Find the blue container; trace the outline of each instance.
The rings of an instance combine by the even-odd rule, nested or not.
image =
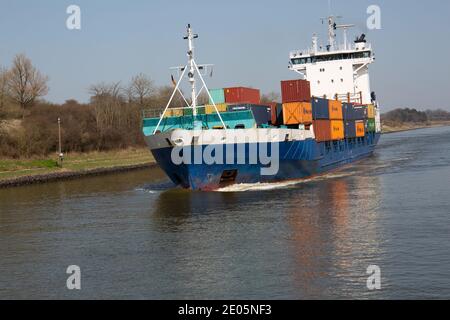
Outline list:
[[[329,100],[327,99],[314,97],[311,101],[312,103],[313,119],[316,120],[329,120],[330,117],[329,112]]]
[[[356,130],[356,126],[355,121],[351,120],[347,120],[349,121],[345,121],[345,137],[348,138],[356,138],[357,136]]]
[[[368,111],[366,106],[356,106],[352,104],[348,103],[343,103],[343,106],[344,120],[349,120],[353,121],[358,120],[363,120],[367,119],[368,115]]]
[[[258,126],[265,125],[269,124],[271,121],[271,110],[270,106],[262,105],[245,104],[242,104],[238,105],[229,105],[228,107],[228,111],[231,112],[243,111],[247,110],[251,110],[253,114],[255,121]]]
[[[355,117],[354,111],[353,104],[349,103],[343,103],[343,112],[344,120],[350,120],[348,121],[355,120],[356,120]]]
[[[210,89],[209,92],[214,101],[215,104],[224,104],[225,102],[225,96],[224,89]],[[211,98],[209,98],[209,104],[213,104],[213,102],[211,100]]]
[[[364,120],[368,119],[368,110],[367,106],[354,106],[354,110],[355,118],[354,120]]]

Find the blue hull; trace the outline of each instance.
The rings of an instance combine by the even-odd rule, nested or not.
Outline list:
[[[175,165],[172,161],[172,148],[164,148],[152,150],[153,155],[160,166],[174,183],[183,187],[195,190],[216,190],[231,184],[252,183],[267,183],[301,179],[324,173],[369,156],[373,153],[380,137],[380,133],[372,133],[361,139],[349,139],[333,142],[323,142],[319,143],[312,139],[302,141],[284,142],[279,143],[279,169],[275,175],[261,175],[261,169],[269,167],[261,164],[249,164],[249,151],[255,145],[245,144],[245,150],[246,160],[239,163],[235,156],[232,164],[187,164]],[[201,153],[206,146],[190,146],[191,155],[195,154],[197,148],[201,148]],[[225,155],[226,148],[221,146]]]

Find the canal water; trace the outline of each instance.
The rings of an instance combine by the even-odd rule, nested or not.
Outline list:
[[[174,188],[158,168],[113,175],[0,190],[0,299],[232,299],[339,299],[450,298],[450,127],[444,127],[384,135],[374,156],[338,172],[297,184],[257,185],[236,186],[213,193],[190,192]],[[66,268],[75,264],[81,268],[81,290],[68,290]],[[381,290],[370,291],[367,286],[367,267],[377,265],[381,272]]]

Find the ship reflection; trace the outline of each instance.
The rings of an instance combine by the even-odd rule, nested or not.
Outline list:
[[[182,228],[184,224],[194,217],[198,216],[215,215],[232,211],[237,199],[233,194],[196,192],[180,189],[171,189],[160,194],[153,205],[152,210],[152,217],[162,229],[171,229]]]
[[[293,273],[293,278],[300,298],[332,297],[345,285],[351,283],[355,290],[351,290],[341,293],[350,297],[358,292],[365,292],[366,270],[370,264],[376,264],[381,257],[380,242],[378,236],[379,232],[378,200],[380,195],[378,177],[356,176],[326,180],[311,184],[310,196],[296,199],[292,201],[289,212],[289,224],[292,230],[292,244],[293,256],[296,266]]]
[[[216,298],[222,298],[257,288],[262,282],[285,281],[281,284],[284,289],[277,293],[279,298],[294,297],[301,299],[335,297],[338,290],[343,297],[360,297],[366,294],[367,267],[381,261],[379,213],[380,184],[378,178],[355,173],[348,175],[330,175],[288,188],[260,192],[206,193],[172,190],[158,194],[151,210],[152,226],[171,239],[171,245],[166,248],[168,256],[177,258],[171,266],[182,279],[183,290],[190,288],[193,278],[205,285],[220,283]],[[239,279],[250,274],[250,280],[244,285]],[[191,261],[188,265],[180,261]]]

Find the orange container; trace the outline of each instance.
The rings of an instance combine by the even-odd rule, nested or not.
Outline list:
[[[375,117],[375,109],[374,105],[370,104],[366,107],[368,108],[367,113],[369,119],[374,119]]]
[[[311,124],[313,121],[312,105],[311,102],[302,102],[301,104],[302,120],[301,124]]]
[[[330,120],[343,120],[343,111],[342,102],[338,100],[329,100],[329,116]]]
[[[310,102],[294,102],[290,103],[283,103],[283,121],[284,125],[310,124],[312,123],[312,106]]]
[[[357,121],[355,122],[356,132],[356,137],[364,137],[365,135],[365,125],[364,121]]]
[[[315,120],[313,122],[315,135],[317,142],[334,141],[338,140],[342,140],[345,138],[344,129],[344,122],[340,120]]]
[[[345,138],[344,127],[344,122],[341,120],[331,120],[331,137],[333,141],[336,140],[342,140]]]
[[[294,125],[299,124],[301,123],[302,115],[300,105],[300,103],[284,103],[283,106],[283,124],[286,125]]]

